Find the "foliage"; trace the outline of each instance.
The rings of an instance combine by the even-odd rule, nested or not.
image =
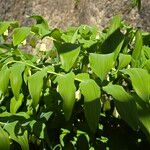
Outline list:
[[[98,30],[97,28],[86,25],[82,25],[78,27],[71,27],[66,30],[48,28],[47,22],[39,15],[30,17],[38,22],[34,25],[25,27],[20,26],[17,22],[0,22],[0,142],[0,149],[20,149],[24,150],[35,149],[50,149],[54,150],[65,149],[82,149],[86,150],[99,149],[113,149],[117,150],[124,149],[142,149],[149,144],[150,140],[150,45],[150,33],[141,31],[130,26],[123,22],[119,16],[114,17],[109,26],[102,31]],[[38,48],[39,43],[45,39],[48,39],[51,44],[51,48],[46,48],[46,43],[41,44],[42,48]]]

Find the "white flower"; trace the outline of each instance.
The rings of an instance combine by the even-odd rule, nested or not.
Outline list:
[[[45,42],[44,44],[43,42],[40,46],[40,51],[46,51],[47,50]]]
[[[8,36],[8,30],[6,30],[3,34],[6,36]]]
[[[26,45],[26,38],[22,43],[22,45]]]
[[[77,100],[77,101],[81,99],[81,94],[80,90],[77,90],[75,93],[75,97]]]

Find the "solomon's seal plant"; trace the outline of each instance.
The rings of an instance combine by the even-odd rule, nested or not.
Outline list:
[[[31,18],[36,20],[36,24],[24,27],[20,26],[18,22],[0,22],[0,149],[5,150],[20,150],[39,149],[44,150],[75,149],[81,149],[86,150],[91,149],[113,149],[117,150],[124,149],[140,149],[149,144],[150,140],[150,33],[139,30],[130,26],[123,22],[119,16],[114,17],[107,28],[101,31],[95,27],[84,25],[77,27],[70,27],[65,30],[49,28],[48,23],[40,16],[32,16]],[[46,39],[47,43],[41,43]]]

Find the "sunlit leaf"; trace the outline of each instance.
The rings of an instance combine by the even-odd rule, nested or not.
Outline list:
[[[16,46],[18,45],[25,40],[30,33],[30,29],[31,31],[30,27],[20,27],[22,28],[18,28],[14,29],[13,38],[13,45]]]
[[[147,60],[144,66],[144,70],[145,68],[150,74],[150,59],[148,60]]]
[[[8,28],[10,26],[10,22],[0,22],[0,35],[4,33]]]
[[[75,62],[80,52],[80,47],[78,45],[67,43],[63,44],[55,44],[55,45],[60,56],[61,64],[62,62],[62,67],[65,71],[69,71],[71,69]]]
[[[146,70],[138,68],[132,68],[124,70],[121,72],[125,72],[124,73],[129,75],[134,89],[135,91],[141,99],[142,99],[146,102],[149,102],[150,98],[150,76]]]
[[[20,91],[22,84],[22,72],[24,71],[25,67],[25,65],[21,64],[14,64],[11,68],[10,79],[11,87],[16,100],[19,98]]]
[[[35,15],[30,17],[31,18],[32,18],[36,20],[36,25],[32,26],[32,29],[31,30],[36,33],[37,33],[43,37],[44,36],[50,33],[50,32],[49,28],[48,23],[44,18],[40,16]]]
[[[147,59],[150,59],[150,47],[146,46],[143,46],[142,49],[143,50],[145,55]]]
[[[6,66],[6,68],[2,68],[2,70],[0,72],[0,92],[4,94],[5,94],[6,91],[8,87],[9,82],[10,68],[9,70]]]
[[[122,20],[121,16],[117,15],[118,16],[114,16],[110,23],[110,26],[107,34],[107,38],[109,36],[119,28],[121,27],[121,20]]]
[[[140,31],[137,31],[136,36],[135,42],[135,46],[132,53],[132,61],[131,62],[133,67],[138,67],[140,64],[139,60],[141,56],[142,47],[143,43],[142,39],[142,35]]]
[[[131,59],[131,55],[123,54],[120,53],[119,56],[119,64],[118,69],[121,69],[125,67],[130,63]]]
[[[115,101],[116,106],[118,111],[121,116],[133,129],[137,129],[138,127],[138,119],[136,103],[135,104],[134,98],[125,91],[122,86],[118,85],[108,85],[104,87],[103,86],[103,90],[109,94],[112,95]]]
[[[81,73],[76,75],[76,79],[80,80],[83,81],[81,80],[86,80],[90,78],[88,73]]]
[[[20,144],[20,145],[22,149],[23,150],[29,150],[28,137],[28,132],[27,131],[23,131],[23,133],[21,134],[15,133],[17,132],[15,128],[16,128],[18,121],[13,121],[15,122],[7,123],[4,127],[4,128],[9,134],[11,139],[15,141]]]
[[[91,53],[89,57],[90,66],[93,72],[103,81],[105,78],[108,72],[113,68],[114,64],[114,53],[106,54],[97,54]]]
[[[13,114],[15,114],[19,108],[22,104],[23,100],[23,96],[24,98],[23,94],[20,94],[18,100],[15,99],[15,97],[12,98],[10,102],[10,112]]]
[[[66,74],[62,76],[57,77],[58,87],[58,91],[63,99],[63,109],[65,116],[66,120],[69,120],[71,116],[73,108],[75,101],[75,94],[76,88],[74,83],[74,79],[75,77],[74,73],[71,72],[71,73]]]
[[[40,98],[42,90],[43,84],[43,79],[46,74],[46,70],[43,69],[42,71],[39,71],[34,74],[28,78],[28,86],[30,94],[33,100],[33,106],[34,108],[38,105]]]
[[[80,88],[81,92],[84,96],[84,100],[85,102],[89,102],[94,100],[100,97],[101,91],[100,93],[100,88],[96,83],[95,81],[91,79],[88,79],[80,83]]]

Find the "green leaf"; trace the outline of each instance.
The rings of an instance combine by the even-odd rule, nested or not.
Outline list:
[[[113,96],[116,106],[117,109],[122,118],[134,129],[138,129],[138,119],[136,103],[135,104],[134,98],[125,91],[122,86],[116,85],[108,85],[104,87],[103,86],[103,90],[109,94]]]
[[[24,96],[22,95],[24,94],[20,94],[18,100],[15,99],[15,97],[12,98],[10,102],[10,112],[13,114],[15,114],[19,108],[22,104]]]
[[[142,103],[141,105],[140,100],[136,97],[135,97],[138,102],[139,100],[139,103],[137,103],[138,116],[140,123],[140,127],[143,132],[147,137],[150,142],[150,123],[149,125],[150,119],[150,106]]]
[[[10,25],[10,22],[0,22],[0,35],[1,35],[7,30]]]
[[[120,29],[117,29],[117,30],[112,33],[112,34],[107,37],[107,34],[110,34],[108,33],[107,32],[105,36],[105,33],[103,39],[102,37],[103,41],[102,39],[103,42],[100,48],[100,52],[104,54],[108,54],[114,52],[115,52],[115,54],[114,58],[116,59],[118,54],[120,51],[124,42],[124,37],[123,33],[121,33]]]
[[[81,82],[79,86],[80,86],[81,93],[84,95],[84,101],[86,102],[90,102],[98,98],[100,98],[100,93],[101,95],[100,88],[96,83],[94,80],[90,79],[86,80],[83,80],[85,81]]]
[[[135,91],[141,99],[142,99],[146,102],[149,102],[150,98],[150,76],[146,70],[139,68],[131,68],[129,69],[123,70],[122,72],[129,75],[132,83],[132,85]]]
[[[121,20],[122,20],[121,16],[117,15],[118,16],[114,16],[110,23],[110,25],[107,35],[107,37],[111,35],[113,33],[119,28],[120,28],[122,24],[121,25]]]
[[[89,74],[87,73],[81,73],[77,74],[75,78],[82,81],[85,80],[90,79]]]
[[[144,66],[144,70],[145,68],[150,74],[150,59],[148,60],[147,60]]]
[[[25,67],[25,65],[21,64],[14,64],[11,68],[10,79],[11,87],[16,100],[18,100],[20,92],[20,91],[22,84],[22,72],[24,71]]]
[[[120,52],[119,57],[119,64],[118,69],[121,69],[125,67],[129,64],[131,60],[131,56],[126,54],[121,54]]]
[[[120,52],[124,42],[124,39],[122,37],[122,41],[121,39],[120,43],[118,43],[118,45],[115,50],[114,53],[115,56],[114,57],[115,61],[116,60]]]
[[[63,33],[60,29],[54,28],[56,29],[53,29],[49,35],[51,37],[58,41],[62,41],[61,42],[63,41],[61,37],[62,37],[62,33]]]
[[[34,74],[28,78],[28,84],[29,92],[33,100],[33,106],[35,109],[38,104],[40,99],[40,96],[42,91],[43,83],[43,79],[45,75],[46,77],[46,70],[43,69],[42,71],[39,71]]]
[[[80,52],[80,47],[78,45],[74,44],[67,43],[63,44],[58,44],[59,43],[55,44],[55,45],[60,56],[61,64],[62,62],[62,67],[65,71],[69,71],[71,69],[75,62]]]
[[[95,133],[98,126],[101,109],[101,106],[100,99],[96,99],[94,100],[89,102],[85,102],[84,105],[84,111],[87,122],[92,132]]]
[[[133,49],[132,56],[132,61],[131,62],[133,67],[139,67],[140,63],[139,60],[141,56],[142,47],[143,43],[142,38],[142,33],[139,31],[137,31],[136,35],[135,44],[134,51]]]
[[[150,47],[146,46],[143,46],[142,49],[143,50],[145,55],[147,59],[150,59]]]
[[[40,16],[35,15],[30,17],[31,18],[32,18],[36,20],[36,25],[32,26],[32,29],[31,30],[35,33],[37,33],[43,37],[44,36],[50,33],[49,26],[48,28],[48,23],[44,18]]]
[[[133,7],[137,6],[139,11],[141,8],[141,0],[132,0]]]
[[[30,33],[31,28],[29,27],[20,27],[22,28],[18,28],[14,29],[13,38],[13,45],[16,46],[18,45],[25,40]]]
[[[100,88],[96,83],[94,80],[90,79],[89,79],[87,80],[86,80],[80,83],[80,88],[81,92],[84,96],[84,105],[85,111],[84,109],[86,119],[91,130],[91,131],[95,132],[99,121],[100,112],[101,108],[100,99],[99,100],[100,96],[101,93]]]
[[[20,134],[19,133],[15,133],[17,132],[16,129],[18,121],[13,121],[15,122],[7,123],[4,127],[4,128],[9,134],[11,139],[15,141],[20,144],[20,145],[22,149],[23,150],[29,150],[28,138],[28,134],[27,130]]]
[[[0,125],[0,149],[3,150],[10,150],[10,146],[9,135],[8,136],[7,132],[4,131]]]
[[[33,126],[33,131],[36,136],[41,139],[44,139],[45,137],[45,131],[46,127],[45,123],[38,121],[36,121]]]
[[[9,70],[6,66],[6,68],[2,68],[2,70],[0,72],[0,93],[5,94],[6,91],[8,87],[9,82],[10,68]]]
[[[105,78],[108,72],[113,68],[114,64],[114,53],[106,54],[97,54],[91,53],[89,57],[90,66],[93,72],[103,81]]]
[[[71,116],[75,101],[75,94],[76,88],[74,83],[74,79],[75,77],[74,73],[71,72],[71,73],[66,74],[62,76],[57,77],[57,79],[56,79],[58,83],[58,91],[63,99],[63,109],[66,120],[69,120]]]

